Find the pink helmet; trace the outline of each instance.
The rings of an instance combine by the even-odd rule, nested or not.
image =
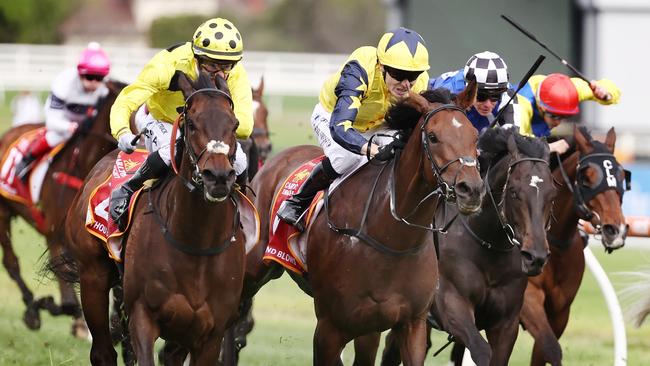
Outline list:
[[[110,61],[108,57],[97,42],[90,42],[87,47],[82,53],[77,66],[78,72],[81,75],[95,75],[106,76],[110,70]]]

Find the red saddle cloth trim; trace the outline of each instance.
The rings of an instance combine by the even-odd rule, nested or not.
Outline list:
[[[30,145],[37,139],[44,138],[46,131],[46,127],[40,127],[26,132],[13,141],[5,153],[0,163],[0,193],[3,197],[27,206],[29,209],[37,229],[41,232],[45,232],[45,221],[43,212],[33,203],[30,187],[32,173],[39,164],[43,161],[52,158],[60,151],[64,144],[60,144],[53,149],[38,160],[34,162],[25,183],[18,177],[15,168],[29,149]]]
[[[133,208],[142,189],[138,190],[132,195],[128,210],[128,219],[125,231],[120,231],[117,224],[111,218],[109,212],[110,197],[113,190],[130,178],[144,162],[148,155],[148,151],[138,149],[130,155],[120,151],[113,167],[112,173],[100,184],[96,187],[89,197],[88,209],[85,226],[87,231],[94,236],[102,240],[109,255],[113,259],[117,261],[121,261],[120,250],[121,252],[121,241],[119,239],[129,227],[132,217]]]
[[[277,262],[286,268],[294,272],[301,274],[306,272],[306,266],[293,251],[288,242],[291,237],[302,234],[296,228],[280,220],[276,215],[280,205],[298,191],[313,169],[326,156],[320,156],[310,161],[305,163],[291,173],[284,182],[276,194],[273,201],[270,219],[269,232],[269,241],[263,258],[266,262],[270,260]],[[309,213],[305,219],[308,223],[314,207],[322,195],[318,195],[310,204]]]

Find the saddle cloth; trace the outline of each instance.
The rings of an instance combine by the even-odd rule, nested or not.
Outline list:
[[[46,127],[41,127],[26,132],[14,141],[11,144],[0,161],[0,193],[3,197],[27,206],[31,212],[38,229],[44,224],[43,212],[36,206],[40,199],[40,194],[41,188],[50,164],[55,155],[63,148],[64,144],[60,144],[42,157],[38,161],[34,162],[26,183],[19,178],[15,169],[16,165],[20,162],[34,140],[42,138],[46,132]]]
[[[148,151],[139,149],[131,154],[119,153],[114,165],[112,174],[90,194],[85,226],[88,232],[101,240],[110,258],[118,262],[122,261],[122,245],[124,234],[128,229],[133,217],[132,213],[138,198],[143,189],[136,191],[133,195],[129,204],[127,225],[124,231],[120,231],[117,225],[111,218],[108,210],[110,203],[110,196],[112,191],[126,181],[141,166],[148,156]],[[246,240],[245,244],[247,254],[259,240],[260,228],[259,215],[253,203],[242,193],[237,191],[239,197],[238,204],[241,226]]]

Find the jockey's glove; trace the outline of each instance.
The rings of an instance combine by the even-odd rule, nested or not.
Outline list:
[[[380,161],[385,161],[389,160],[393,158],[397,149],[403,149],[407,143],[401,139],[395,139],[390,143],[386,145],[379,148],[379,152],[373,157]]]
[[[134,141],[135,136],[134,134],[130,132],[126,132],[119,137],[118,144],[118,148],[128,154],[133,153],[136,147],[136,146],[132,144],[133,139]]]

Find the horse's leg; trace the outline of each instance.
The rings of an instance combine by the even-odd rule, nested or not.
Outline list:
[[[125,313],[123,299],[123,289],[121,283],[112,288],[112,299],[113,308],[110,317],[110,329],[112,340],[114,344],[120,343],[122,350],[122,358],[125,365],[129,366],[135,364],[136,360],[135,354],[131,344],[128,326],[128,320]]]
[[[501,322],[496,326],[486,329],[486,335],[492,350],[492,356],[490,360],[490,366],[507,366],[518,334],[519,328],[518,313],[511,318]]]
[[[129,329],[133,346],[135,352],[138,365],[147,366],[154,366],[154,343],[160,333],[160,329],[145,307],[141,300],[136,300],[134,303],[129,315]]]
[[[388,333],[385,339],[385,345],[383,353],[382,352],[381,366],[395,366],[400,365],[401,361],[401,357],[398,344],[396,338],[396,333],[392,330],[388,332]]]
[[[11,219],[13,215],[9,209],[4,204],[0,206],[0,242],[3,252],[3,264],[10,277],[18,286],[21,292],[23,301],[26,307],[23,319],[28,328],[34,330],[39,329],[41,325],[41,321],[38,307],[34,302],[34,297],[32,292],[27,286],[21,275],[19,263],[12,246],[11,237]]]
[[[164,345],[159,354],[159,364],[166,366],[182,366],[189,352],[188,350],[183,347],[179,344],[171,341],[165,341]]]
[[[355,356],[353,366],[363,366],[365,365],[372,366],[376,363],[375,362],[376,355],[379,345],[381,333],[378,332],[355,338],[354,341]]]
[[[213,365],[221,365],[221,362],[219,362],[219,352],[220,354],[222,340],[224,333],[223,331],[219,332],[215,332],[201,347],[191,351],[190,356],[190,366]]]
[[[453,365],[458,366],[462,366],[464,354],[466,349],[464,345],[462,343],[458,342],[453,342],[453,344],[450,356],[450,360]]]
[[[325,318],[318,319],[314,336],[313,351],[313,365],[318,366],[322,365],[326,366],[343,365],[340,357],[345,344],[352,338],[346,335],[333,325],[329,319]]]
[[[407,366],[422,365],[423,366],[427,348],[426,336],[427,338],[426,319],[422,318],[393,329],[396,333],[395,337],[398,343],[403,365]]]
[[[535,341],[531,358],[531,365],[536,366],[544,366],[547,362],[554,366],[561,365],[562,355],[562,350],[554,331],[549,323],[544,306],[545,298],[545,294],[543,290],[529,283],[525,292],[524,300],[522,308],[520,312],[520,320],[524,327],[531,335]]]
[[[83,307],[83,311],[90,331],[92,335],[92,344],[90,358],[93,365],[117,365],[117,354],[112,345],[108,315],[109,307],[109,299],[110,281],[113,265],[107,260],[92,260],[82,262],[80,266],[80,282],[81,300]]]
[[[225,366],[236,366],[238,362],[239,352],[246,346],[247,340],[247,336],[252,330],[254,325],[254,321],[252,312],[253,298],[242,298],[239,307],[238,318],[233,324],[225,333],[222,348],[221,360]]]

